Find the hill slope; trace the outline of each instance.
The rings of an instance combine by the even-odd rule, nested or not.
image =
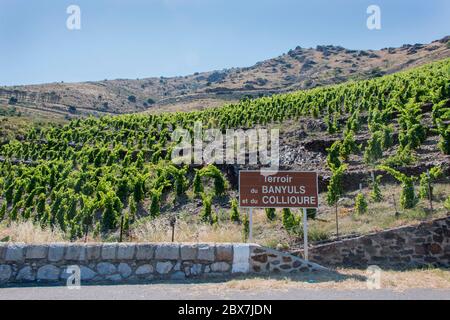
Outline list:
[[[152,110],[187,110],[219,105],[225,102],[234,102],[246,96],[254,97],[311,88],[323,85],[340,83],[353,79],[365,79],[395,72],[444,58],[450,57],[449,36],[425,45],[405,45],[399,48],[389,48],[365,51],[351,50],[336,46],[318,46],[314,49],[305,49],[298,47],[278,57],[260,62],[248,68],[235,68],[219,71],[199,73],[183,77],[163,78],[149,78],[133,80],[122,79],[77,83],[57,83],[8,87],[0,87],[0,109],[5,109],[9,102],[15,102],[15,106],[22,114],[41,115],[48,117],[80,116],[85,115],[119,114]]]

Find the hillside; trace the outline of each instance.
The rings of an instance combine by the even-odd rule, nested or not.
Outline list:
[[[133,80],[122,79],[77,83],[59,83],[6,87],[0,87],[0,111],[11,108],[11,103],[23,115],[46,118],[63,117],[71,117],[87,115],[121,114],[148,111],[183,111],[221,105],[228,102],[235,102],[247,96],[257,97],[326,85],[340,83],[350,80],[367,79],[393,73],[450,56],[449,36],[428,44],[405,45],[399,48],[387,48],[380,50],[351,50],[336,46],[319,46],[305,49],[298,47],[278,57],[260,62],[248,68],[235,68],[217,71],[198,73],[189,76],[168,78],[149,78]]]
[[[448,214],[449,207],[450,119],[450,58],[409,70],[369,80],[363,80],[243,101],[201,111],[170,113],[124,115],[72,120],[68,125],[38,126],[13,139],[3,141],[0,146],[0,219],[10,222],[30,220],[42,226],[56,228],[68,239],[76,240],[88,236],[116,240],[121,224],[130,239],[156,239],[167,234],[167,217],[176,216],[186,238],[198,237],[207,229],[217,236],[208,240],[236,241],[246,225],[231,221],[229,208],[235,204],[237,172],[249,165],[175,166],[171,160],[171,133],[175,127],[193,128],[195,121],[202,121],[204,128],[281,128],[281,162],[284,169],[313,169],[319,172],[321,205],[311,232],[312,240],[323,240],[333,236],[333,204],[325,193],[332,182],[338,179],[346,221],[344,233],[372,231],[381,226],[397,225],[412,219],[424,219]],[[260,219],[259,241],[273,246],[281,242],[290,242],[293,247],[301,235],[296,227],[287,227],[286,221],[299,222],[277,215],[277,223]],[[427,179],[435,186],[433,193],[434,211],[428,210]],[[357,211],[356,201],[365,196],[366,210]],[[238,220],[245,223],[245,214],[241,211]],[[425,174],[426,170],[432,171],[429,179]],[[380,187],[377,197],[371,195]],[[371,181],[371,173],[379,177]]]

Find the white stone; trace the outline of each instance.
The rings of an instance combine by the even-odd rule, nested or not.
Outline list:
[[[0,282],[5,282],[9,280],[12,274],[12,271],[10,266],[8,265],[0,265]]]
[[[97,264],[97,267],[96,267],[99,274],[104,275],[112,274],[116,272],[116,268],[113,264],[105,262],[102,262]]]
[[[124,263],[120,263],[118,267],[118,270],[121,275],[123,278],[127,278],[131,275],[132,271],[132,270],[128,264]]]
[[[156,271],[160,274],[165,274],[169,273],[172,268],[172,263],[167,261],[168,262],[157,262],[156,267]]]
[[[58,267],[51,265],[46,265],[38,269],[37,275],[37,279],[40,280],[58,280],[60,272],[60,270]]]
[[[135,274],[138,275],[144,275],[153,273],[154,269],[152,265],[148,264],[147,264],[140,266],[136,269]]]
[[[236,244],[234,245],[233,246],[233,259],[232,272],[235,273],[248,273],[250,268],[250,248],[249,244]]]
[[[16,280],[25,281],[33,281],[35,280],[35,276],[31,267],[29,266],[23,267],[25,268],[20,269],[16,277]]]

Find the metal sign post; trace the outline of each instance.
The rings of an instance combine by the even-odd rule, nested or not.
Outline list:
[[[253,230],[252,232],[253,227],[253,223],[252,210],[254,208],[250,208],[249,211],[249,241],[251,242],[253,239]]]
[[[304,246],[304,258],[307,262],[308,260],[308,233],[307,214],[307,209],[305,208],[303,208],[303,228]]]

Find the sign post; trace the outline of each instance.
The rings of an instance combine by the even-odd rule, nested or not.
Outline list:
[[[307,209],[305,208],[303,208],[303,225],[304,243],[304,257],[307,262],[308,260],[308,233],[307,214]]]
[[[249,208],[249,241],[253,239],[253,225],[252,208],[303,208],[304,252],[305,260],[308,260],[308,237],[307,208],[318,208],[318,180],[316,172],[280,171],[269,172],[253,171],[239,171],[239,204],[241,208]]]

